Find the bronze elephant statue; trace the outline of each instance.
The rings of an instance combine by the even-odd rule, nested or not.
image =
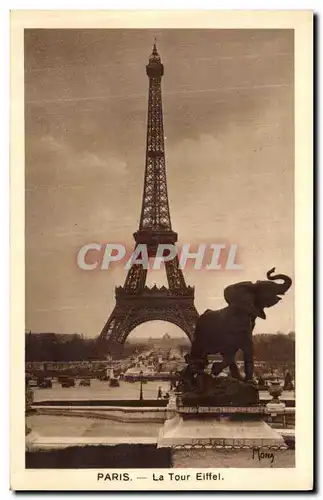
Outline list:
[[[222,354],[222,362],[214,363],[212,367],[212,374],[216,376],[228,366],[232,377],[242,380],[239,369],[235,361],[235,357],[238,350],[242,350],[244,358],[245,381],[251,381],[253,377],[253,347],[252,334],[255,324],[256,318],[267,319],[264,309],[276,305],[292,285],[292,278],[283,274],[274,275],[275,267],[266,273],[268,280],[254,282],[242,282],[228,286],[224,291],[224,297],[229,306],[217,311],[208,310],[203,313],[197,321],[189,358],[191,363],[197,360],[204,360],[205,367],[207,363],[207,356],[211,354]],[[283,283],[276,283],[279,279]]]

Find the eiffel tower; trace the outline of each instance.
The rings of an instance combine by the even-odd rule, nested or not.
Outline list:
[[[177,256],[164,263],[167,277],[168,287],[146,286],[147,269],[141,264],[133,263],[128,272],[124,285],[115,288],[115,294],[116,304],[100,335],[99,340],[106,341],[110,344],[123,344],[131,331],[137,326],[145,322],[153,320],[161,320],[170,322],[181,328],[192,341],[195,323],[199,315],[194,304],[194,287],[187,286]],[[149,257],[155,257],[159,244],[175,245],[177,238],[177,233],[172,230],[167,189],[162,104],[161,79],[165,71],[155,43],[146,70],[149,81],[149,89],[146,156],[145,175],[140,222],[138,231],[134,233],[135,247],[142,244],[146,244]]]

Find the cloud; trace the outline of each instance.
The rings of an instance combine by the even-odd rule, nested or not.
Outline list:
[[[34,187],[45,186],[48,188],[54,187],[58,189],[65,186],[73,187],[78,186],[87,186],[89,179],[98,180],[100,183],[109,181],[109,176],[124,176],[127,172],[127,163],[114,154],[110,155],[108,151],[104,154],[94,153],[86,149],[77,149],[63,139],[56,138],[52,135],[45,135],[39,138],[29,139],[29,145],[26,156],[26,185],[28,190]]]
[[[77,161],[85,168],[93,169],[104,169],[104,174],[123,175],[127,172],[127,163],[124,161],[114,156],[111,156],[107,158],[104,158],[97,155],[88,151],[83,151],[85,152],[80,153],[79,158],[73,160],[75,166]]]
[[[68,147],[63,142],[56,139],[51,135],[46,135],[40,136],[40,139],[35,140],[35,149],[38,145],[39,151],[44,150],[46,153],[46,151],[50,153],[55,152],[59,154],[64,152],[67,151]]]

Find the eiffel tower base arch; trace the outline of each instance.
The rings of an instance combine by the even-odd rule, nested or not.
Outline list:
[[[172,296],[167,288],[158,289],[156,286],[153,290],[146,287],[145,293],[138,296],[127,293],[121,286],[117,290],[116,304],[108,320],[101,333],[100,338],[102,345],[109,346],[118,344],[123,345],[131,331],[141,324],[151,321],[159,320],[169,322],[179,327],[186,334],[191,342],[193,339],[195,324],[199,315],[194,304],[194,298],[192,294],[185,296]]]

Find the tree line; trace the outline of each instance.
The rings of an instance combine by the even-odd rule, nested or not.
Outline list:
[[[109,354],[116,358],[122,359],[143,351],[149,349],[150,346],[144,344],[126,343],[122,346],[110,346],[106,349],[95,339],[86,338],[80,334],[66,335],[62,335],[53,333],[49,334],[37,334],[27,333],[25,336],[25,358],[26,362],[40,361],[38,362],[47,361],[57,362],[64,361],[87,361],[104,359]],[[294,364],[295,356],[295,337],[293,331],[289,334],[260,334],[254,335],[254,356],[255,360],[267,362],[272,365],[287,364]],[[176,346],[182,351],[187,351],[189,347],[185,344]],[[237,359],[242,359],[241,353],[239,353]]]
[[[108,354],[120,359],[129,357],[136,351],[144,350],[144,346],[137,346],[129,344],[122,346],[111,346],[107,349],[95,339],[85,337],[79,334],[67,335],[62,335],[53,333],[49,334],[37,334],[27,333],[25,336],[25,362],[31,362],[36,361],[40,362],[45,361],[57,362],[72,361],[89,361],[105,359]]]

